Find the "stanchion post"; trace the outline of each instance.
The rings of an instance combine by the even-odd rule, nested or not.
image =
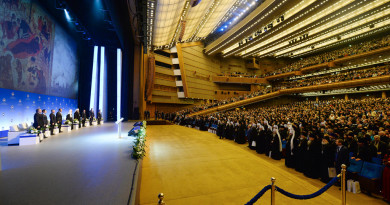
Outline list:
[[[341,166],[341,187],[342,201],[342,205],[346,205],[346,166],[347,165],[343,164]]]
[[[271,179],[271,205],[275,205],[275,182],[276,180],[273,176]]]
[[[158,205],[166,205],[164,201],[163,202],[164,196],[164,194],[163,193],[159,193],[158,198],[159,198]]]

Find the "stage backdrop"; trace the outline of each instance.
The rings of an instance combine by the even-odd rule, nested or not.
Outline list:
[[[18,1],[2,1],[0,4],[0,98],[1,102],[0,109],[1,118],[0,127],[8,128],[9,125],[24,122],[30,123],[36,108],[49,109],[63,107],[64,109],[68,106],[73,109],[77,108],[78,82],[78,73],[77,50],[75,41],[36,3],[30,0],[20,0]]]
[[[52,108],[57,112],[59,108],[63,108],[62,114],[64,119],[71,108],[74,111],[77,107],[77,100],[73,99],[51,96],[12,90],[0,88],[0,94],[1,98],[0,105],[0,129],[8,129],[10,125],[14,125],[26,122],[30,125],[33,120],[33,115],[37,108],[46,109],[48,118]]]

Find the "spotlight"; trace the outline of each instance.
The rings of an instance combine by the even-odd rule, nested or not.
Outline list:
[[[71,21],[71,18],[67,10],[68,9],[64,9],[64,12],[67,20],[70,21]]]

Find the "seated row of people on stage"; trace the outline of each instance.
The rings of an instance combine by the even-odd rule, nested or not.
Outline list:
[[[46,127],[50,128],[51,134],[53,134],[53,132],[55,125],[57,125],[60,133],[62,132],[61,127],[63,123],[62,109],[60,108],[57,112],[53,109],[50,114],[48,119],[47,114],[47,110],[45,109],[40,109],[39,107],[34,115],[34,119],[33,126],[34,128],[39,129],[46,128]],[[66,120],[70,122],[69,123],[72,129],[73,129],[73,125],[76,119],[78,121],[78,125],[81,129],[81,126],[85,127],[85,124],[88,119],[91,126],[95,118],[94,110],[91,107],[91,109],[88,116],[86,110],[84,110],[81,114],[78,108],[75,110],[74,114],[72,114],[72,110],[69,110],[69,112],[66,116]],[[101,124],[102,116],[101,110],[100,109],[98,113],[96,119],[98,124]]]

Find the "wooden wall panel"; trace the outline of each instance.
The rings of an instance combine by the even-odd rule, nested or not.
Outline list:
[[[188,89],[188,97],[192,98],[207,99],[215,99],[215,90],[218,90],[219,86],[211,81],[211,76],[216,75],[220,73],[220,61],[214,57],[210,57],[204,54],[202,45],[196,45],[189,47],[183,47],[182,50],[184,65],[186,73],[186,77]]]
[[[172,65],[172,61],[171,58],[157,54],[156,52],[154,55],[156,61],[162,62],[167,64]]]

